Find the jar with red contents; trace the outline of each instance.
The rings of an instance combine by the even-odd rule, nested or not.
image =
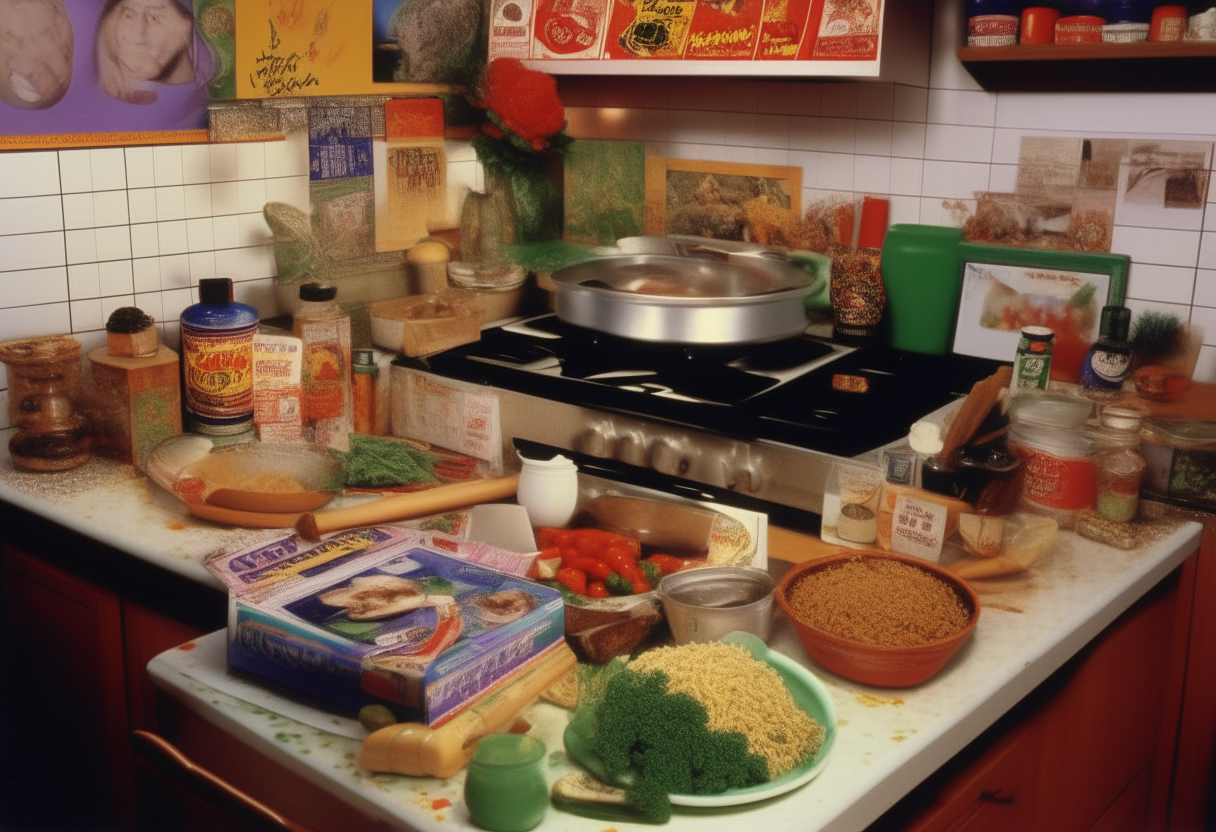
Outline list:
[[[1116,522],[1129,522],[1137,515],[1139,493],[1146,466],[1145,460],[1140,453],[1140,431],[1143,413],[1136,409],[1120,406],[1108,406],[1103,409],[1101,416],[1101,427],[1096,433],[1096,511],[1104,519]]]
[[[1020,507],[1024,510],[1053,517],[1062,528],[1074,528],[1079,512],[1094,507],[1096,499],[1096,468],[1093,456],[1093,443],[1084,426],[1092,409],[1092,403],[1083,398],[1044,393],[1027,393],[1013,400],[1011,408],[1011,426],[1007,448],[1023,460],[1023,481]]]

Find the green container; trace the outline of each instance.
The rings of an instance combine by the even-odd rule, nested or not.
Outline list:
[[[541,741],[529,735],[493,734],[480,741],[467,768],[464,798],[474,824],[490,832],[527,832],[542,822],[549,804],[549,792],[542,766],[546,748]]]
[[[939,226],[896,223],[887,230],[882,249],[882,278],[887,297],[887,313],[890,347],[932,355],[950,353],[961,288],[961,267],[959,250],[962,234],[961,229]]]

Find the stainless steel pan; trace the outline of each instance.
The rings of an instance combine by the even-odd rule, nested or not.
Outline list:
[[[722,345],[775,341],[801,333],[807,325],[804,298],[821,290],[823,277],[811,274],[786,260],[780,253],[761,251],[728,251],[707,247],[689,247],[687,256],[647,253],[611,256],[574,265],[554,272],[555,312],[563,321],[619,336],[651,342]]]

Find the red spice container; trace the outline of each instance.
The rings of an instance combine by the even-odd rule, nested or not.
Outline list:
[[[1028,7],[1023,9],[1021,16],[1020,44],[1050,44],[1054,42],[1055,34],[1055,26],[1061,15],[1058,9],[1043,7]]]
[[[1150,42],[1167,42],[1183,40],[1188,20],[1188,8],[1183,5],[1165,5],[1155,7],[1152,13],[1149,37]]]
[[[1102,28],[1105,22],[1103,18],[1090,15],[1075,15],[1060,18],[1055,22],[1055,44],[1102,43]]]

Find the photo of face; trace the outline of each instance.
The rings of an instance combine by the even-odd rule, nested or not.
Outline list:
[[[103,90],[112,97],[131,103],[153,103],[156,99],[156,93],[151,83],[178,85],[193,81],[194,65],[191,52],[193,37],[193,20],[190,12],[175,0],[109,0],[99,25],[97,47],[99,82]]]
[[[57,103],[66,93],[71,81],[74,46],[73,30],[63,0],[0,0],[0,101],[24,109],[44,109]]]

